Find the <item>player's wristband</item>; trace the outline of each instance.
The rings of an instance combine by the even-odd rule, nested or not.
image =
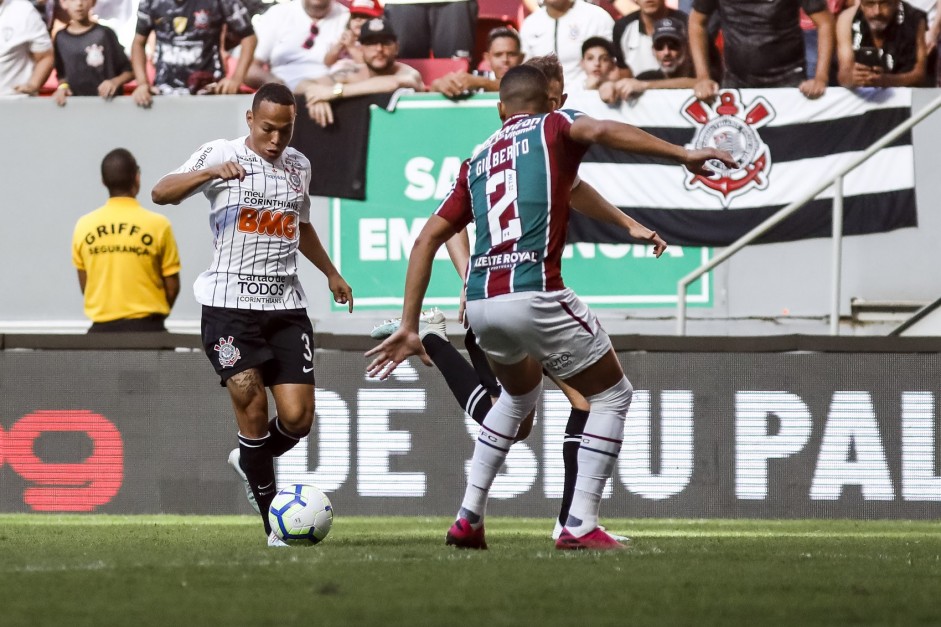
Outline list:
[[[58,89],[68,89],[69,87],[69,83],[67,82],[59,82],[57,88]]]
[[[333,87],[332,94],[335,99],[342,98],[344,89],[343,83],[336,82]]]

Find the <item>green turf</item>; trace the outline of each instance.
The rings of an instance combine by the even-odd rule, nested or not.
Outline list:
[[[340,517],[325,544],[308,548],[268,549],[256,518],[238,517],[0,515],[0,626],[85,625],[257,626],[422,625],[477,627],[528,625],[746,625],[941,624],[941,524],[916,522],[607,520],[609,528],[632,536],[632,549],[621,554],[556,552],[548,536],[550,521],[497,518],[488,521],[489,552],[458,551],[442,545],[448,519]]]

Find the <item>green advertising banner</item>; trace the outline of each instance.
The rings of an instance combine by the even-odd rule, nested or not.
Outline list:
[[[356,308],[399,308],[402,300],[408,257],[415,238],[450,188],[464,159],[500,126],[495,95],[480,95],[455,103],[436,94],[407,96],[399,100],[393,113],[374,106],[371,115],[366,178],[366,201],[333,199],[331,203],[331,255],[347,281],[356,288]],[[710,248],[671,247],[657,260],[647,245],[578,243],[568,245],[564,257],[563,274],[566,285],[575,290],[583,300],[593,306],[627,308],[672,306],[677,303],[676,282],[709,259]],[[437,257],[424,306],[458,307],[461,281],[443,246]],[[691,286],[687,302],[692,306],[712,306],[711,277],[709,273]]]

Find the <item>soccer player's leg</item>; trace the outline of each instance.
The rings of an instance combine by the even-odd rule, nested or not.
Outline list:
[[[204,306],[202,312],[202,338],[205,351],[220,378],[221,384],[229,390],[239,430],[239,446],[230,453],[228,461],[245,485],[247,498],[255,511],[261,513],[267,530],[267,511],[258,505],[256,489],[267,484],[264,457],[258,451],[264,447],[267,437],[267,401],[260,369],[273,355],[262,337],[258,312]]]
[[[291,310],[284,312],[268,312],[266,338],[274,358],[265,364],[263,371],[266,385],[270,386],[277,410],[277,415],[269,421],[270,438],[267,447],[272,456],[279,457],[292,448],[304,437],[310,433],[314,418],[314,400],[315,378],[313,359],[313,329],[305,310]]]
[[[276,492],[275,474],[272,455],[266,446],[269,439],[267,396],[261,372],[259,368],[251,368],[228,378],[226,382],[234,408],[238,427],[239,454],[238,463],[248,483],[262,518],[266,533],[271,533],[267,512]]]
[[[578,469],[578,455],[582,434],[589,415],[589,405],[582,395],[564,382],[549,375],[557,386],[565,395],[571,405],[571,410],[564,432],[562,449],[564,469],[564,477],[562,499],[560,509],[552,535],[553,540],[559,538],[566,521],[574,492]]]
[[[557,548],[622,548],[619,544],[599,526],[598,521],[603,489],[614,469],[623,439],[624,423],[632,399],[633,387],[624,375],[613,348],[604,357],[576,375],[566,379],[567,383],[580,392],[590,404],[590,412],[582,434],[577,460],[578,473],[566,523],[557,543]]]
[[[624,547],[597,525],[603,489],[615,466],[623,438],[624,424],[633,391],[621,368],[607,335],[594,315],[574,293],[567,289],[558,292],[544,293],[534,297],[532,301],[534,325],[541,339],[538,347],[543,365],[554,376],[563,381],[584,397],[590,407],[589,415],[582,433],[577,458],[578,472],[566,522],[557,543],[557,548],[581,548],[614,549]]]
[[[522,360],[512,364],[493,364],[497,375],[503,386],[503,392],[484,419],[475,447],[465,495],[456,522],[447,535],[447,544],[470,548],[486,548],[483,533],[484,519],[489,491],[497,474],[505,461],[510,448],[515,439],[520,424],[534,409],[542,390],[542,370],[540,364],[526,355]]]

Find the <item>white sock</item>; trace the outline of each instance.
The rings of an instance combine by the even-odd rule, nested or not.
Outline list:
[[[542,389],[541,381],[534,390],[520,396],[513,396],[504,391],[488,413],[481,427],[475,447],[467,488],[458,517],[467,518],[474,528],[478,528],[483,524],[488,494],[494,480],[505,460],[523,418],[531,412],[535,406]]]
[[[584,429],[578,454],[578,474],[573,497],[565,527],[575,536],[582,536],[597,527],[601,500],[605,483],[613,472],[623,439],[624,423],[632,395],[632,387],[627,379],[623,378],[621,382],[599,394],[585,398],[592,406]]]

